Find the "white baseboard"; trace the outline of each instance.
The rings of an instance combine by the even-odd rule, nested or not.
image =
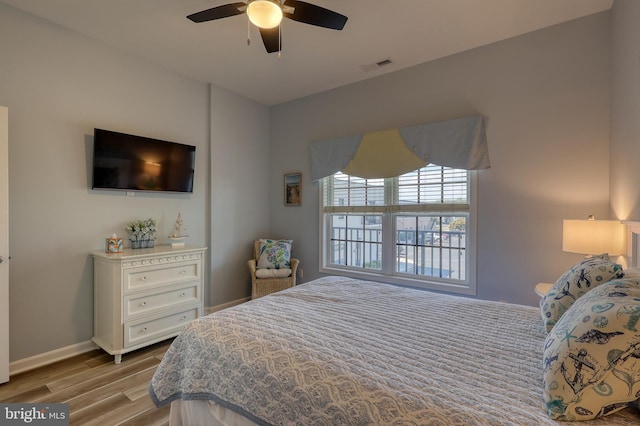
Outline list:
[[[86,341],[30,357],[11,362],[9,368],[10,372],[10,376],[34,369],[78,355],[85,353],[98,348],[96,344],[91,341]],[[205,307],[205,315],[206,315],[249,301],[251,297],[247,297],[211,307]]]
[[[234,306],[244,303],[252,299],[249,297],[244,297],[246,298],[239,299],[222,304],[214,306],[215,307],[209,307],[205,308],[205,315],[208,315],[215,312]]]
[[[86,341],[41,354],[19,360],[11,362],[9,367],[10,371],[10,375],[14,375],[72,357],[99,348],[91,341]]]

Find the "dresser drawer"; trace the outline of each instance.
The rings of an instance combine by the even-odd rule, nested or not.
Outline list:
[[[166,309],[181,305],[198,303],[200,299],[199,288],[200,283],[197,281],[178,288],[170,287],[162,291],[157,291],[141,293],[136,293],[132,295],[128,295],[124,297],[124,320],[127,321],[145,315],[150,315]]]
[[[183,311],[158,318],[142,321],[137,321],[134,323],[124,323],[124,348],[140,344],[150,340],[168,338],[178,334],[186,324],[198,317],[198,308],[194,307]]]
[[[194,260],[194,262],[175,264],[169,264],[160,266],[144,267],[128,269],[124,270],[124,293],[142,290],[160,285],[165,285],[187,281],[200,280],[200,262]]]

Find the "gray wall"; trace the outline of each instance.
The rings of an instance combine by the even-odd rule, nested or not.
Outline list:
[[[590,213],[604,219],[609,213],[609,13],[601,13],[348,86],[277,106],[272,110],[271,135],[273,151],[288,154],[273,157],[271,189],[273,200],[281,200],[281,174],[293,171],[303,172],[303,202],[301,207],[284,207],[281,202],[273,202],[271,209],[272,232],[292,238],[307,281],[318,276],[318,185],[310,182],[309,142],[313,141],[479,113],[488,118],[488,139],[492,168],[479,173],[478,214],[478,297],[534,305],[538,303],[532,287],[538,282],[554,280],[570,265],[581,257],[561,252],[562,219],[586,217]]]
[[[249,276],[244,264],[251,253],[250,240],[268,228],[268,213],[255,218],[268,202],[268,195],[247,196],[253,189],[259,194],[268,194],[268,139],[268,109],[256,103],[181,76],[0,3],[0,104],[9,107],[10,223],[10,359],[14,361],[90,340],[93,334],[93,269],[89,251],[103,249],[104,238],[114,233],[123,234],[126,223],[134,219],[152,217],[159,221],[158,243],[164,244],[179,211],[190,236],[188,243],[210,246],[204,306],[236,300],[249,294]],[[159,138],[197,146],[194,193],[189,195],[136,193],[132,198],[121,192],[91,191],[89,168],[94,127]],[[246,154],[259,153],[257,158]]]
[[[213,87],[211,93],[211,126],[212,130],[211,145],[211,213],[212,235],[211,245],[212,293],[209,306],[213,306],[247,297],[250,293],[250,277],[246,263],[253,251],[253,240],[269,235],[269,207],[271,200],[269,189],[270,162],[269,131],[269,108],[220,88]]]
[[[640,25],[640,2],[633,0],[616,0],[612,9],[611,56],[611,198],[612,214],[618,219],[640,220],[640,168],[638,164],[640,157]]]

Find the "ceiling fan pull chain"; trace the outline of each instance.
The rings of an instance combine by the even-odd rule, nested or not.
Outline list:
[[[277,55],[277,59],[281,59],[282,57],[282,32],[281,27],[282,29],[282,23],[280,23],[278,27],[279,43],[279,49]]]
[[[250,36],[251,24],[247,14],[247,44],[249,47],[250,43]]]

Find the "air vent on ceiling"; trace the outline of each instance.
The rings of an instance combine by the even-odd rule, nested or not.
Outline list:
[[[361,69],[367,72],[375,70],[380,68],[384,66],[392,64],[392,60],[389,58],[387,58],[380,61],[371,64],[361,65]]]

